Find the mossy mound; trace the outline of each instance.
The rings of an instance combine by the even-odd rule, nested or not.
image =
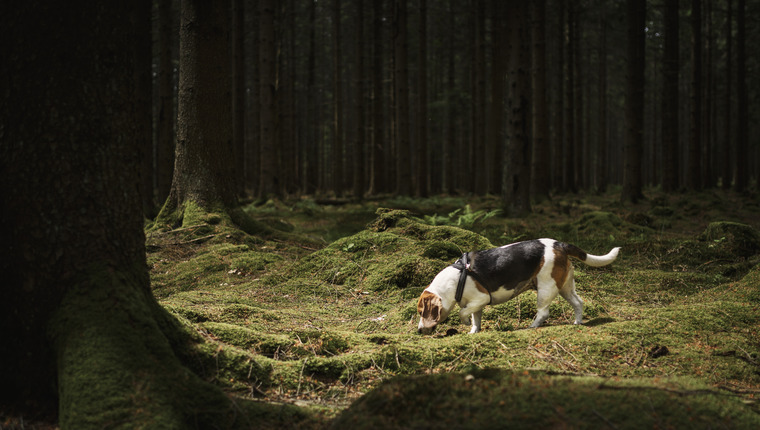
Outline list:
[[[748,225],[734,222],[711,222],[702,234],[693,239],[677,242],[667,253],[663,261],[663,268],[677,271],[694,270],[710,273],[715,273],[730,279],[737,279],[743,276],[757,263],[760,252],[760,235],[757,230]]]
[[[716,254],[721,254],[727,257],[731,256],[744,258],[756,255],[760,252],[760,233],[751,226],[741,223],[721,221],[723,222],[711,222],[698,239],[701,241],[708,242],[708,246],[715,249]]]
[[[363,231],[351,236],[335,241],[327,247],[304,258],[294,267],[289,268],[286,278],[277,280],[290,283],[308,283],[317,280],[332,285],[342,285],[361,290],[374,291],[415,287],[424,287],[441,269],[450,264],[464,252],[493,247],[488,239],[469,231],[449,226],[429,226],[413,218],[408,211],[378,209],[378,218]]]
[[[487,369],[467,374],[448,374],[402,377],[386,382],[356,402],[333,422],[332,428],[376,429],[383,428],[573,428],[756,428],[760,425],[760,416],[750,411],[735,397],[689,379],[637,379],[619,380],[590,377],[559,377],[537,372],[515,372]]]

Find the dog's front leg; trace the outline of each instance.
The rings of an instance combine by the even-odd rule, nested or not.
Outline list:
[[[471,329],[469,333],[471,334],[478,333],[481,329],[481,325],[482,309],[472,313],[472,320]]]

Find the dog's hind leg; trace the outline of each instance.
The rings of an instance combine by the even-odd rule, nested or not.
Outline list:
[[[538,296],[537,301],[537,313],[530,327],[535,328],[541,326],[549,316],[550,311],[549,308],[551,303],[557,295],[559,291],[554,282],[548,283],[542,283],[540,279],[537,292]]]
[[[575,285],[574,276],[571,271],[571,273],[560,292],[563,298],[568,301],[574,310],[575,318],[574,324],[582,324],[583,312],[583,302],[577,294]]]

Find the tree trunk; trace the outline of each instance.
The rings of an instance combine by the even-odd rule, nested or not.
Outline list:
[[[277,95],[275,33],[274,24],[275,4],[274,0],[259,0],[260,18],[260,38],[259,43],[260,59],[260,167],[259,195],[266,197],[277,196],[280,190],[280,162],[277,127],[276,123],[277,115]]]
[[[373,5],[373,57],[372,90],[372,176],[371,193],[375,194],[387,191],[387,185],[385,179],[385,152],[387,147],[384,141],[384,122],[383,59],[383,41],[382,37],[383,15],[383,0],[374,0]]]
[[[174,125],[176,117],[174,107],[174,78],[172,48],[173,17],[172,0],[160,0],[158,5],[159,19],[159,58],[158,81],[159,102],[157,124],[156,161],[156,172],[157,202],[165,202],[170,192],[173,173],[175,145]]]
[[[530,195],[531,161],[532,151],[529,127],[530,123],[531,105],[530,51],[531,45],[528,3],[517,0],[511,0],[507,5],[507,26],[510,30],[508,50],[509,54],[507,78],[509,91],[508,100],[508,114],[507,137],[508,145],[502,197],[505,210],[509,216],[522,216],[531,212]]]
[[[702,37],[701,0],[692,0],[691,22],[692,38],[692,65],[691,88],[690,125],[690,131],[688,153],[687,186],[693,190],[698,190],[702,188],[701,151],[701,138],[702,131],[700,117],[702,109]]]
[[[501,150],[504,144],[502,132],[504,120],[504,92],[506,73],[506,64],[504,52],[506,26],[504,12],[499,0],[491,2],[493,14],[491,47],[492,56],[491,77],[491,97],[488,110],[488,117],[486,133],[486,146],[485,163],[482,170],[488,169],[489,182],[486,191],[491,193],[500,194],[502,173],[502,162],[503,156]]]
[[[625,90],[625,109],[626,131],[624,153],[624,178],[621,198],[623,202],[636,202],[643,198],[642,185],[642,167],[641,163],[643,148],[644,106],[645,25],[646,15],[646,0],[626,0],[627,43],[627,72]]]
[[[599,124],[598,128],[599,140],[599,145],[596,162],[597,192],[602,193],[606,192],[609,182],[609,173],[608,153],[609,151],[607,115],[608,106],[607,59],[607,5],[603,3],[600,21],[601,32],[601,43],[599,57]]]
[[[730,188],[732,184],[732,155],[735,145],[732,144],[731,135],[732,113],[732,84],[733,78],[732,67],[733,63],[732,58],[732,47],[733,43],[732,26],[733,17],[732,8],[733,0],[727,0],[727,7],[726,32],[726,65],[725,80],[726,86],[724,104],[724,114],[723,147],[724,149],[721,160],[721,173],[722,189],[726,190]]]
[[[575,95],[576,86],[575,66],[577,59],[577,49],[578,44],[574,43],[575,31],[575,18],[577,5],[573,2],[568,2],[566,9],[567,14],[566,21],[564,46],[567,55],[566,59],[566,74],[567,78],[565,84],[566,97],[565,116],[565,140],[563,143],[564,152],[561,158],[564,168],[563,182],[564,184],[563,189],[575,193],[578,191],[577,184],[575,180],[576,175],[575,168],[576,135],[575,130],[577,126],[575,115],[576,93]]]
[[[665,37],[664,57],[662,70],[664,91],[662,100],[663,104],[662,125],[662,152],[663,156],[662,185],[664,191],[669,192],[675,191],[679,185],[679,117],[678,113],[679,107],[679,18],[678,0],[667,0],[665,7],[664,29]]]
[[[353,162],[353,193],[354,197],[360,199],[364,196],[366,172],[365,165],[365,93],[364,48],[364,2],[361,0],[357,2],[356,23],[356,57],[357,63],[354,77],[356,92],[356,116],[357,118],[355,131],[356,135],[355,150],[355,154]]]
[[[243,0],[233,0],[232,21],[232,50],[233,56],[232,79],[232,137],[234,156],[234,183],[237,196],[245,197],[245,142],[245,97],[246,93],[244,51],[244,13]]]
[[[737,161],[734,188],[738,191],[744,191],[749,184],[749,164],[748,141],[748,105],[746,51],[746,13],[745,0],[739,0],[737,7],[737,91],[738,95],[736,149],[736,157]]]
[[[418,135],[415,176],[417,177],[416,184],[416,195],[419,197],[428,197],[429,191],[428,156],[427,152],[428,146],[428,137],[427,82],[428,78],[427,73],[427,0],[420,0],[419,23],[419,48],[418,89],[419,93],[418,102]]]
[[[407,27],[407,0],[394,0],[394,32],[393,36],[395,56],[394,71],[395,98],[396,110],[396,140],[397,154],[396,158],[397,166],[396,193],[402,195],[411,195],[413,188],[410,157],[410,143],[408,70],[407,57],[408,46]]]
[[[538,0],[533,3],[534,16],[532,20],[533,26],[532,30],[533,34],[532,76],[533,92],[533,122],[533,180],[532,195],[538,200],[544,200],[549,198],[551,169],[549,148],[546,98],[545,41],[545,28],[546,0]]]
[[[343,194],[345,181],[343,169],[343,114],[342,69],[343,65],[341,45],[342,41],[341,32],[341,0],[334,0],[333,13],[332,19],[333,25],[333,85],[334,89],[333,112],[333,142],[331,162],[333,178],[333,191],[338,195]]]
[[[202,222],[197,216],[210,212],[224,213],[237,206],[237,195],[234,183],[232,140],[231,119],[231,62],[229,32],[228,2],[209,2],[197,0],[182,0],[180,35],[180,68],[178,114],[178,132],[173,183],[169,196],[157,219],[158,224],[171,226],[192,225]]]
[[[168,339],[176,339],[178,327],[152,296],[145,257],[143,221],[138,190],[138,159],[133,135],[143,108],[135,98],[134,42],[143,26],[132,23],[130,16],[148,16],[150,2],[112,3],[79,2],[61,7],[44,8],[30,0],[0,15],[0,36],[15,43],[2,45],[2,81],[0,168],[0,228],[4,245],[0,251],[0,269],[4,275],[0,320],[4,333],[4,352],[0,356],[0,401],[29,408],[31,413],[58,417],[61,428],[102,428],[118,424],[129,428],[231,426],[236,411],[220,390],[200,380],[179,362]],[[66,13],[66,8],[74,8],[78,13]]]

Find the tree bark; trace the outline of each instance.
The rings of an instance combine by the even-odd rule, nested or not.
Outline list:
[[[599,145],[596,162],[597,192],[602,193],[606,192],[609,182],[609,170],[608,155],[609,151],[608,130],[608,98],[607,47],[608,43],[607,20],[607,5],[603,3],[600,21],[601,44],[599,57],[599,125],[598,129],[599,139]]]
[[[373,62],[372,85],[372,167],[371,194],[376,194],[387,190],[387,185],[385,179],[385,158],[386,146],[384,140],[384,102],[383,79],[383,41],[382,37],[383,17],[383,0],[374,0],[373,5]]]
[[[531,112],[530,45],[531,41],[528,8],[527,2],[512,0],[507,5],[507,27],[510,29],[508,71],[507,75],[509,92],[508,99],[508,115],[507,138],[508,144],[506,164],[508,166],[504,171],[504,182],[502,198],[505,211],[509,216],[522,216],[531,212],[530,194],[531,162],[532,151],[529,124],[529,119]]]
[[[662,186],[664,191],[669,192],[675,191],[679,185],[679,117],[678,113],[679,107],[679,30],[678,19],[679,9],[678,0],[667,0],[665,7],[665,37],[665,42],[663,66],[663,83],[664,89],[663,93],[662,138],[663,142],[662,149],[663,157]]]
[[[533,133],[533,179],[532,196],[538,200],[544,200],[549,198],[551,169],[550,160],[549,142],[547,138],[548,132],[548,124],[546,100],[546,85],[545,52],[546,47],[545,30],[546,0],[538,0],[533,3],[532,31],[533,35],[532,75],[533,95],[533,119],[532,123]]]
[[[157,219],[158,225],[169,225],[173,227],[196,224],[201,221],[196,216],[210,212],[224,213],[237,206],[237,196],[234,181],[232,134],[231,62],[229,20],[229,3],[224,1],[210,2],[198,0],[182,0],[180,35],[180,67],[177,141],[173,182],[169,196]]]
[[[343,93],[342,70],[343,64],[341,44],[342,44],[341,29],[341,0],[334,0],[332,21],[333,23],[333,83],[334,92],[333,107],[333,141],[331,163],[331,168],[333,176],[332,186],[334,191],[337,195],[341,195],[344,191],[345,183],[343,168],[343,159],[344,155],[343,140]]]
[[[395,56],[394,70],[396,131],[396,140],[397,153],[396,160],[397,166],[396,193],[402,195],[411,195],[413,190],[413,179],[411,173],[411,164],[409,111],[408,63],[407,58],[408,50],[407,7],[407,0],[394,0],[394,32],[393,36]]]
[[[246,91],[245,78],[244,43],[244,17],[245,11],[242,0],[233,0],[231,41],[232,45],[232,120],[232,143],[234,155],[234,182],[236,195],[242,198],[246,196],[245,183],[244,179],[246,167],[245,162],[245,119],[246,115],[245,102]]]
[[[353,196],[358,199],[363,198],[365,191],[366,176],[365,161],[365,147],[366,143],[365,136],[365,88],[364,47],[364,2],[361,0],[357,2],[356,23],[356,42],[355,49],[357,63],[354,78],[356,93],[356,117],[357,117],[355,130],[356,136],[353,166]]]
[[[736,157],[737,161],[734,188],[738,191],[744,191],[749,184],[748,126],[749,128],[748,107],[747,76],[746,55],[746,0],[739,0],[737,7],[737,87],[738,101],[737,114]]]
[[[278,196],[281,178],[279,177],[280,165],[280,147],[277,140],[278,135],[276,122],[277,114],[277,103],[275,33],[274,24],[275,4],[274,0],[259,0],[260,18],[260,38],[259,42],[260,58],[260,102],[260,167],[259,195],[266,197]]]
[[[159,21],[159,58],[158,81],[159,102],[157,124],[156,161],[156,172],[157,202],[165,202],[170,192],[173,174],[175,143],[174,125],[176,118],[174,106],[174,78],[172,45],[173,19],[172,0],[160,0],[158,5]]]
[[[692,38],[692,64],[691,87],[690,128],[688,151],[687,187],[693,190],[698,190],[702,188],[702,175],[701,144],[702,130],[700,118],[702,107],[702,93],[703,89],[702,82],[702,15],[701,11],[702,5],[701,0],[692,0],[691,22]]]
[[[626,129],[624,153],[624,173],[623,190],[621,196],[623,202],[636,202],[643,198],[641,161],[643,149],[644,105],[645,28],[646,10],[646,0],[626,0],[626,14],[627,32],[626,42],[627,48],[627,72],[625,90],[625,109]]]
[[[725,190],[730,188],[732,184],[732,154],[734,151],[734,146],[731,139],[732,109],[732,85],[733,75],[732,71],[733,61],[732,53],[733,37],[732,31],[733,15],[733,0],[727,0],[727,7],[726,30],[726,65],[725,78],[726,86],[724,102],[724,112],[723,147],[724,149],[721,160],[721,188]]]
[[[428,78],[427,73],[427,0],[420,0],[419,21],[419,48],[418,89],[419,93],[418,100],[418,136],[416,162],[416,195],[419,197],[428,197],[429,191],[428,156],[427,152],[428,146],[428,135],[427,82]]]
[[[0,357],[0,399],[4,405],[21,403],[35,414],[56,415],[62,428],[102,428],[118,424],[130,428],[231,426],[236,412],[220,390],[207,384],[180,364],[169,340],[177,337],[177,326],[151,295],[145,255],[143,225],[138,184],[140,167],[133,135],[144,107],[136,101],[134,42],[142,25],[134,25],[129,16],[148,16],[150,2],[112,3],[78,2],[61,7],[43,7],[31,0],[0,16],[0,36],[15,43],[2,45],[2,83],[0,165],[0,225],[4,245],[0,250],[0,269],[4,275],[0,317],[6,347]]]

